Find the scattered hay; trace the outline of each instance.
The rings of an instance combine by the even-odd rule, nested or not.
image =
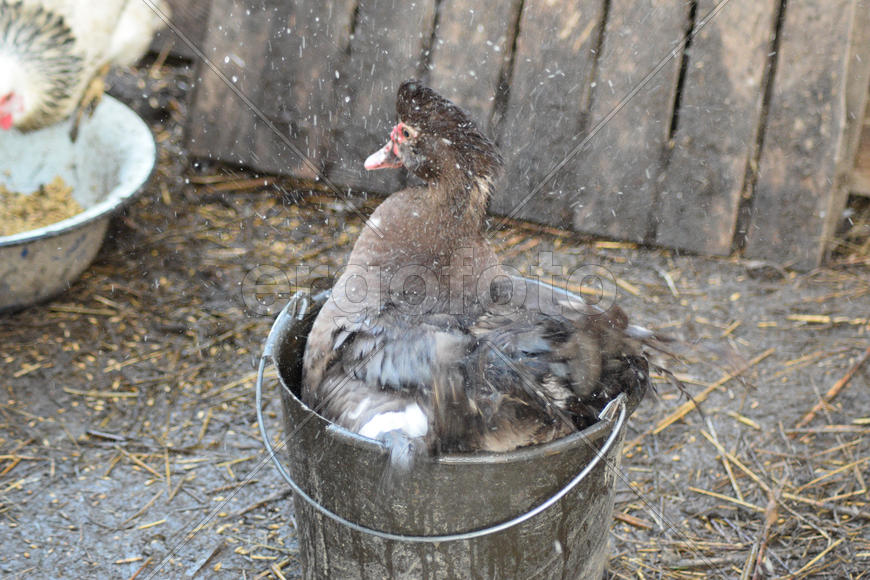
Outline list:
[[[56,176],[51,182],[40,186],[38,190],[29,194],[20,193],[9,190],[5,185],[0,184],[0,236],[7,236],[53,224],[73,216],[84,211],[81,206],[72,196],[73,188],[67,184],[60,176]]]

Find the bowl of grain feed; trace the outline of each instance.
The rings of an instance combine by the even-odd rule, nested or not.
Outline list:
[[[0,311],[19,309],[52,297],[66,290],[94,259],[104,239],[110,217],[138,193],[151,175],[156,155],[154,139],[148,127],[130,108],[105,95],[92,116],[82,121],[77,139],[71,142],[69,121],[32,132],[0,131]]]

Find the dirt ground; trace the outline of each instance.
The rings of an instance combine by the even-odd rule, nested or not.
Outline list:
[[[181,131],[192,74],[177,64],[115,76],[113,92],[134,105],[152,125],[159,141],[159,166],[146,192],[115,221],[95,263],[64,295],[21,312],[0,315],[0,355],[4,391],[0,406],[0,568],[3,577],[130,578],[292,578],[300,576],[291,495],[264,455],[254,407],[254,369],[276,310],[250,301],[251,269],[269,267],[292,273],[299,266],[339,268],[362,226],[358,213],[372,210],[372,199],[342,200],[239,170],[191,163],[183,151]],[[534,277],[550,251],[556,263],[569,270],[583,264],[600,264],[617,278],[618,302],[639,323],[680,336],[696,346],[687,360],[673,368],[704,409],[676,415],[686,400],[665,380],[630,420],[611,535],[610,575],[619,578],[821,578],[866,578],[870,563],[870,510],[866,485],[870,475],[870,362],[857,368],[838,394],[809,423],[797,425],[827,391],[857,366],[870,344],[870,268],[866,259],[846,252],[828,267],[803,274],[734,259],[712,259],[583,238],[514,223],[493,236],[505,262]],[[267,416],[275,434],[281,434],[280,404],[270,381]]]

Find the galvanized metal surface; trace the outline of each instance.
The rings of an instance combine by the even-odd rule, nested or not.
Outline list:
[[[69,140],[69,121],[24,135],[16,131],[0,131],[0,181],[13,191],[30,192],[59,175],[73,190],[73,195],[85,211],[66,220],[40,228],[0,238],[0,311],[19,309],[53,296],[67,289],[95,257],[101,245],[112,213],[130,201],[148,179],[155,163],[156,148],[150,129],[133,111],[118,101],[106,95],[92,117],[83,122],[76,143]]]
[[[433,461],[419,461],[408,475],[388,471],[388,453],[382,445],[338,427],[320,417],[297,398],[306,336],[322,301],[315,300],[303,317],[278,318],[268,346],[279,372],[287,433],[281,442],[294,481],[321,506],[364,527],[406,535],[443,535],[485,528],[523,514],[555,495],[594,459],[610,433],[611,425],[603,422],[573,436],[544,445],[508,453],[441,457]],[[600,578],[607,558],[607,539],[612,514],[615,471],[619,466],[624,429],[619,429],[614,442],[587,476],[560,501],[534,517],[504,531],[473,539],[437,543],[407,542],[380,538],[339,524],[297,498],[295,511],[305,578]],[[537,285],[532,281],[533,299],[537,299]]]

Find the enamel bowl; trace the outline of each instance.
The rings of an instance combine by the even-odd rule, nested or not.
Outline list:
[[[129,108],[106,94],[91,118],[83,120],[76,143],[69,139],[70,120],[35,132],[0,131],[0,182],[12,191],[33,192],[59,175],[73,190],[73,196],[85,210],[68,219],[39,228],[0,238],[0,311],[20,309],[56,295],[66,290],[91,263],[101,246],[112,214],[135,197],[150,177],[156,158],[156,147],[150,128]]]

